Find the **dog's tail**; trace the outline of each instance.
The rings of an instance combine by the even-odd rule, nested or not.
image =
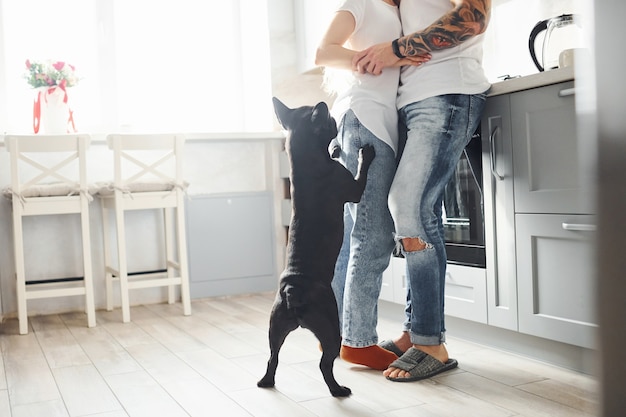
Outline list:
[[[284,288],[284,292],[287,305],[289,309],[297,308],[305,305],[305,299],[304,301],[305,294],[302,288],[294,286],[288,283]]]

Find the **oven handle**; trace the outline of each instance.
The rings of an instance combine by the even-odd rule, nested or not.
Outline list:
[[[498,173],[495,164],[495,137],[499,130],[500,130],[500,126],[496,126],[491,133],[489,137],[490,149],[490,155],[491,171],[493,176],[502,181],[504,177]]]

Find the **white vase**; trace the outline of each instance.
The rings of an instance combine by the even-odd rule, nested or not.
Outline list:
[[[34,113],[34,127],[35,133],[48,134],[64,134],[69,132],[70,110],[68,103],[66,91],[58,87],[49,88],[45,87],[38,89],[38,95],[36,98]]]

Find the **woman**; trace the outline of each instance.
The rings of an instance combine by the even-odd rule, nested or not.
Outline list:
[[[401,26],[396,2],[392,0],[344,0],[337,10],[319,45],[316,56],[316,64],[326,66],[327,86],[341,78],[343,86],[338,93],[331,112],[339,124],[338,143],[341,149],[339,160],[356,176],[359,148],[367,144],[374,146],[376,157],[370,167],[366,189],[359,204],[346,203],[344,215],[344,242],[336,265],[333,286],[337,300],[342,328],[342,346],[340,356],[344,360],[383,371],[397,356],[377,345],[377,302],[381,287],[383,271],[387,268],[394,243],[393,235],[394,227],[387,203],[388,193],[395,174],[398,143],[396,97],[401,65],[419,65],[429,59],[429,54],[400,60],[377,76],[350,71],[355,52],[381,42],[388,42],[401,36]]]

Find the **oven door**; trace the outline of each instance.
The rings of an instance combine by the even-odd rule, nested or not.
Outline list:
[[[444,190],[443,203],[443,223],[448,263],[485,268],[485,246],[482,183],[482,149],[480,131],[480,126],[466,147],[458,163],[454,174]]]

